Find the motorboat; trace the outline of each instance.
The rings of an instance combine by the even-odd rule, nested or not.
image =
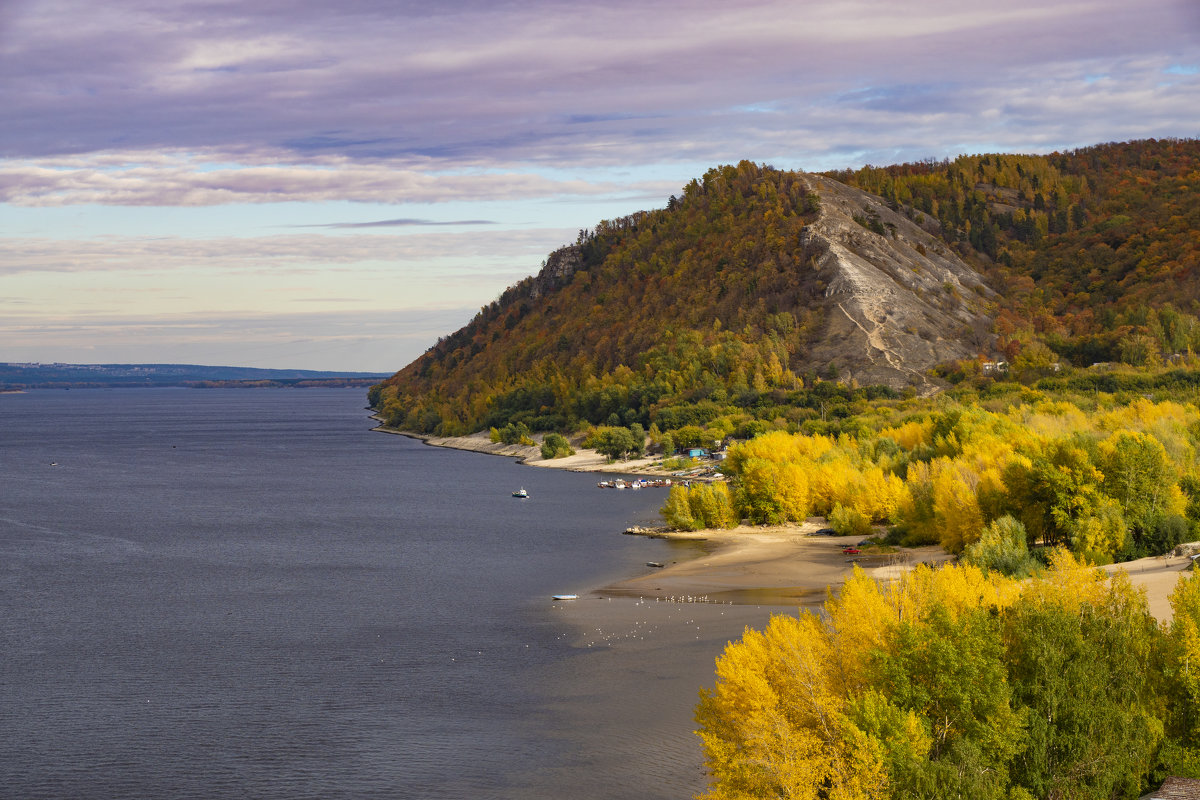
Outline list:
[[[529,497],[528,493],[523,487],[518,490],[512,492],[512,497],[524,499]]]

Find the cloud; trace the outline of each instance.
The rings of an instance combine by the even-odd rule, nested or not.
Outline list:
[[[330,223],[296,226],[293,227],[310,227],[336,229],[352,229],[394,227],[430,226],[469,226],[494,225],[496,221],[486,220],[458,220],[440,221],[421,219],[402,218],[398,219],[363,222]]]
[[[35,272],[169,272],[175,270],[302,271],[380,265],[396,268],[453,262],[463,271],[489,271],[501,264],[507,273],[520,264],[527,275],[536,272],[541,261],[552,250],[573,240],[576,232],[559,228],[457,233],[429,233],[398,235],[366,234],[351,235],[285,234],[256,237],[216,237],[212,238],[108,236],[83,239],[0,237],[0,277]]]
[[[767,0],[732,5],[718,0],[573,3],[543,0],[520,4],[298,1],[245,3],[119,0],[104,4],[70,1],[18,5],[0,48],[7,122],[0,130],[0,155],[25,160],[74,153],[160,150],[274,153],[282,165],[339,155],[356,163],[429,161],[434,172],[449,165],[603,165],[793,157],[805,161],[837,148],[801,149],[806,140],[869,140],[886,149],[894,139],[927,139],[930,151],[998,138],[1018,150],[1041,142],[1038,132],[1000,127],[979,112],[989,97],[1019,90],[1022,75],[1060,76],[1085,61],[1102,73],[1148,86],[1173,66],[1200,63],[1194,0],[1081,0],[1054,5],[1035,0],[963,5],[955,0],[806,2]],[[1135,135],[1186,135],[1196,132],[1197,107],[1178,102],[1138,125],[1110,119]],[[211,186],[192,180],[187,202],[218,203],[223,193],[262,197],[254,187],[225,186],[228,177]],[[1058,146],[1089,144],[1061,114],[1042,113],[1035,125],[1063,124]],[[931,130],[910,114],[943,107],[954,116],[951,131]],[[382,193],[342,164],[351,192],[376,198]],[[98,192],[102,202],[155,202],[153,193],[133,192],[126,201],[117,190]],[[1058,95],[1074,95],[1076,84],[1042,78],[1038,83]],[[1182,69],[1174,85],[1194,88],[1200,76]],[[317,176],[305,175],[299,193],[321,193]],[[838,118],[848,108],[874,112],[863,129],[861,117]],[[86,185],[69,197],[87,197]]]
[[[358,164],[338,157],[307,164],[258,164],[259,155],[248,164],[229,164],[234,155],[130,152],[122,154],[106,153],[95,158],[83,157],[0,162],[0,201],[21,206],[47,206],[93,204],[132,206],[203,206],[242,203],[313,202],[345,201],[389,204],[538,198],[564,196],[600,196],[639,188],[609,183],[549,178],[529,173],[444,173],[380,164]]]

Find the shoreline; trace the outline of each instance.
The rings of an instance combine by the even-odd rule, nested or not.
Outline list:
[[[710,551],[695,558],[673,561],[662,568],[600,587],[592,592],[597,597],[629,597],[671,601],[796,607],[819,610],[830,593],[838,591],[857,566],[876,581],[891,582],[920,564],[937,565],[955,561],[955,557],[935,545],[898,549],[898,553],[846,555],[840,549],[856,542],[860,537],[811,536],[825,522],[810,520],[801,525],[684,532],[629,530],[629,534],[683,541],[703,541],[711,544]],[[1149,613],[1161,623],[1170,623],[1172,614],[1169,597],[1192,563],[1190,557],[1167,555],[1097,567],[1111,576],[1123,570],[1135,587],[1145,591]]]
[[[825,521],[813,518],[800,525],[766,527],[742,526],[733,529],[687,532],[629,529],[625,533],[679,541],[700,541],[709,544],[708,552],[589,590],[590,597],[630,598],[820,609],[829,593],[841,587],[856,565],[876,580],[891,581],[919,563],[940,564],[954,559],[937,545],[902,549],[897,554],[881,555],[862,554],[849,557],[840,552],[843,545],[855,543],[861,537],[811,536]],[[493,443],[483,432],[464,437],[438,437],[391,429],[381,424],[371,430],[416,439],[428,445],[514,458],[529,466],[580,472],[668,475],[653,467],[656,457],[609,463],[605,457],[590,450],[560,459],[542,459],[539,447]],[[1149,612],[1163,624],[1171,620],[1169,597],[1190,559],[1177,556],[1158,556],[1102,567],[1109,575],[1124,569],[1135,586],[1146,590]]]
[[[579,472],[626,474],[667,475],[672,474],[656,467],[660,457],[647,457],[610,463],[607,458],[593,450],[579,449],[575,455],[552,459],[542,459],[539,446],[513,445],[491,442],[486,432],[479,432],[466,436],[442,437],[391,428],[382,424],[377,414],[370,417],[380,423],[370,431],[416,439],[430,446],[515,458],[520,463],[527,466]]]

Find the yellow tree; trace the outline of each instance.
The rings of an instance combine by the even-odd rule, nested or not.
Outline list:
[[[717,686],[704,692],[696,713],[711,783],[705,800],[728,800],[763,797],[852,800],[886,796],[886,780],[876,747],[844,716],[845,702],[830,679],[831,645],[827,632],[817,616],[805,612],[800,617],[774,616],[763,632],[747,629],[741,641],[731,644],[717,662]]]

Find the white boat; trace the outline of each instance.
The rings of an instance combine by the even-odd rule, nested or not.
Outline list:
[[[578,595],[574,594],[559,594],[552,597],[553,600],[558,601],[574,600],[578,599]]]
[[[528,498],[529,496],[528,492],[523,488],[519,489],[519,490],[512,492],[512,496],[516,498]]]

